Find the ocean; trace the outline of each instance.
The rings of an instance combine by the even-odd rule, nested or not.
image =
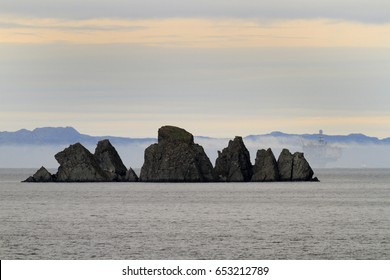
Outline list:
[[[390,169],[319,169],[314,173],[322,182],[249,183],[50,183],[19,183],[36,171],[31,169],[0,169],[0,259],[191,259],[326,259],[390,259]]]

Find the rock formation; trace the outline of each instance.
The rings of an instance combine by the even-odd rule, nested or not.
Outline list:
[[[92,154],[83,146],[79,142],[70,146],[61,152],[60,152],[55,155],[55,158],[61,166],[58,168],[57,179],[58,182],[96,182],[109,181],[110,177],[100,166],[98,161],[93,154]]]
[[[275,156],[270,148],[266,150],[264,149],[257,151],[256,159],[255,160],[255,164],[253,168],[253,175],[251,181],[256,182],[270,182],[279,180],[279,174],[277,162]]]
[[[126,180],[127,169],[123,163],[120,157],[115,148],[111,145],[110,141],[106,139],[98,142],[94,155],[97,160],[100,167],[108,176],[111,181],[122,181]]]
[[[295,152],[297,153],[291,154],[288,149],[283,149],[278,159],[278,163],[279,175],[281,181],[304,181],[317,180],[312,178],[314,173],[310,166],[304,157],[303,153]]]
[[[145,160],[141,170],[140,181],[147,182],[209,182],[215,180],[212,164],[201,146],[194,143],[193,135],[183,129],[172,126],[162,126],[158,132],[158,143],[150,146],[145,150]]]
[[[282,181],[291,181],[292,177],[293,157],[293,156],[288,149],[283,149],[277,161],[279,173],[279,179]]]
[[[24,181],[25,182],[51,182],[55,181],[55,176],[51,175],[50,172],[46,171],[48,170],[42,166],[33,176],[31,176]]]
[[[293,181],[308,181],[313,180],[313,178],[314,172],[305,158],[303,153],[296,152],[293,156],[292,180]]]
[[[194,138],[192,134],[181,128],[170,126],[162,126],[158,132],[158,143],[149,146],[145,151],[145,159],[139,178],[132,168],[126,168],[116,150],[108,140],[99,141],[93,154],[79,143],[74,144],[54,155],[60,165],[56,174],[52,175],[43,166],[33,175],[28,178],[23,182],[135,182],[139,181],[146,182],[248,182],[291,181],[319,181],[313,177],[313,171],[302,153],[297,152],[292,155],[287,149],[283,149],[277,161],[271,149],[265,150],[258,150],[254,166],[252,166],[249,153],[244,144],[242,137],[236,137],[228,142],[228,147],[224,148],[221,153],[219,150],[214,169],[202,147],[194,142]]]
[[[135,182],[139,181],[139,179],[137,175],[131,167],[130,167],[128,171],[127,171],[125,176],[124,181],[129,182]]]
[[[35,174],[24,181],[25,182],[106,182],[121,181],[134,182],[138,181],[138,177],[132,169],[127,170],[115,149],[108,140],[103,140],[98,143],[94,154],[90,153],[84,146],[79,143],[71,145],[54,156],[60,165],[56,174],[52,175],[42,166]]]
[[[218,151],[218,157],[216,160],[215,169],[215,173],[219,181],[226,182],[246,182],[251,180],[252,174],[252,165],[250,159],[250,155],[248,151],[243,142],[242,137],[236,136],[234,139],[229,141],[228,147],[223,149],[222,152]]]

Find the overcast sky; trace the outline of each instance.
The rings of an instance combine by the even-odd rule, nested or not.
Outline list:
[[[0,0],[0,131],[49,126],[73,126],[81,132],[96,135],[111,135],[135,137],[154,136],[160,126],[167,124],[182,126],[194,134],[221,137],[265,133],[277,130],[293,133],[316,132],[321,129],[330,134],[344,134],[359,132],[380,137],[390,137],[390,1],[371,0],[367,1],[332,0],[324,1],[300,0],[296,1],[204,0],[193,1],[173,0],[160,1],[86,0],[82,1],[48,0]]]

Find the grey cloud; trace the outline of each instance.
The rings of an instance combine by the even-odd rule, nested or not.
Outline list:
[[[303,49],[289,49],[229,50],[185,50],[150,48],[121,45],[100,46],[58,45],[14,46],[0,46],[0,89],[3,99],[0,103],[0,109],[15,108],[28,111],[66,111],[70,109],[81,112],[89,111],[98,112],[102,106],[105,112],[128,112],[130,106],[134,112],[157,113],[197,114],[201,112],[206,115],[223,114],[252,117],[278,111],[283,112],[293,109],[301,112],[302,116],[335,112],[378,111],[387,112],[390,101],[388,93],[390,82],[388,75],[390,71],[390,57],[387,49]]]
[[[30,16],[47,17],[74,18],[79,19],[109,17],[129,18],[133,19],[146,18],[189,17],[209,17],[246,18],[279,19],[312,18],[328,18],[367,22],[390,22],[390,2],[386,0],[321,0],[317,1],[309,0],[297,0],[293,1],[285,0],[262,1],[252,0],[200,0],[194,1],[172,0],[136,0],[132,1],[114,0],[103,1],[99,0],[86,0],[82,1],[68,0],[38,0],[34,1],[26,0],[17,1],[11,0],[2,0],[0,4],[0,12],[7,14],[22,14]]]

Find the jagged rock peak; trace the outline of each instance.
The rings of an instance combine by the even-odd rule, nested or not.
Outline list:
[[[49,172],[48,172],[46,168],[42,166],[33,176],[31,176],[24,181],[25,182],[53,182],[54,180],[53,175]]]
[[[145,160],[141,170],[140,181],[149,182],[209,182],[215,180],[212,164],[201,146],[194,143],[192,134],[180,128],[171,126],[162,126],[158,132],[158,143],[150,146],[145,150]]]
[[[119,155],[108,139],[106,139],[98,142],[94,155],[98,162],[100,166],[107,174],[113,181],[121,181],[125,180],[127,169],[123,163]]]
[[[288,149],[283,149],[279,156],[278,161],[277,161],[279,173],[279,177],[281,181],[291,181],[292,179],[293,156]]]
[[[279,176],[278,167],[276,159],[271,149],[270,148],[266,150],[264,149],[258,150],[256,155],[255,164],[253,168],[253,175],[251,181],[256,182],[264,182],[279,181]]]
[[[228,182],[245,182],[250,181],[253,173],[251,161],[249,152],[245,146],[242,137],[236,136],[234,140],[230,140],[227,147],[222,150],[222,152],[218,152],[218,157],[216,160],[215,169],[214,169],[219,181]]]
[[[288,149],[283,149],[278,159],[278,163],[279,175],[281,181],[318,181],[318,179],[313,177],[314,172],[305,158],[303,153],[298,152],[291,154]]]
[[[60,165],[56,175],[52,175],[43,167],[37,171],[34,175],[28,178],[25,182],[134,182],[138,181],[138,177],[132,169],[127,170],[115,148],[111,144],[109,140],[101,140],[98,144],[95,150],[95,154],[93,154],[81,144],[77,143],[72,145],[55,155],[56,159]]]
[[[158,141],[159,143],[164,142],[181,142],[189,144],[193,144],[194,143],[194,139],[192,134],[181,128],[173,126],[162,126],[158,131]]]
[[[139,180],[139,178],[133,169],[130,167],[128,171],[126,172],[125,181],[128,182],[138,182]]]
[[[308,181],[313,180],[313,178],[314,172],[305,158],[303,153],[297,152],[293,155],[292,181]]]
[[[57,160],[60,165],[57,175],[57,181],[62,182],[89,182],[110,181],[109,177],[100,166],[96,158],[84,146],[78,143],[72,145],[60,152],[55,155],[55,159]]]

